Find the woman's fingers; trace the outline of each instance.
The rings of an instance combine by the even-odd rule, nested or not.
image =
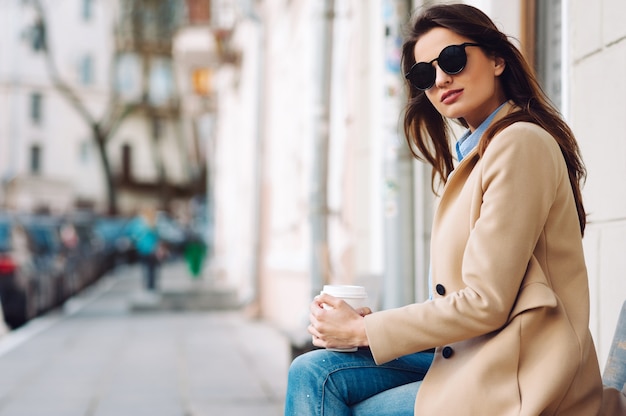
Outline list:
[[[312,337],[312,341],[313,345],[320,347],[324,347],[326,346],[324,340],[320,337],[323,335],[319,333],[315,327],[311,324],[307,328]]]
[[[324,293],[321,294],[317,296],[317,297],[320,302],[334,308],[335,307],[339,306],[339,304],[344,301],[343,300],[334,296]]]
[[[363,307],[355,309],[343,300],[339,298],[323,293],[314,298],[310,305],[310,324],[307,329],[311,336],[313,345],[324,348],[339,348],[352,347],[356,345],[368,345],[367,339],[364,328],[363,317],[373,312],[369,307]]]

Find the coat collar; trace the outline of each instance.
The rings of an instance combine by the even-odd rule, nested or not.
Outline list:
[[[470,151],[450,174],[447,181],[446,186],[447,188],[447,183],[451,180],[453,176],[459,175],[459,172],[463,172],[467,169],[471,170],[481,156],[478,153],[478,145]],[[496,114],[493,119],[490,125],[492,125],[509,114],[515,111],[519,111],[519,107],[518,107],[510,100],[505,102],[500,109]],[[479,145],[482,140],[482,135],[478,142]],[[445,192],[445,186],[444,189]]]

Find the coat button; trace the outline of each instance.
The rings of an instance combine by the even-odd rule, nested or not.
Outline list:
[[[442,352],[442,356],[446,359],[448,359],[453,355],[454,351],[451,347],[447,346],[443,348]]]
[[[437,284],[436,287],[436,292],[440,295],[442,296],[445,295],[446,291],[445,287],[441,284]]]

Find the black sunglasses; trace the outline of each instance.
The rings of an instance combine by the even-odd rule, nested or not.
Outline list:
[[[464,69],[467,62],[467,56],[464,48],[471,46],[482,46],[476,43],[467,42],[459,45],[451,45],[444,48],[441,52],[438,57],[428,62],[421,62],[415,63],[405,75],[406,79],[416,88],[423,91],[430,89],[434,84],[436,80],[436,70],[432,63],[437,61],[440,68],[446,73],[450,75],[455,75],[459,73]]]

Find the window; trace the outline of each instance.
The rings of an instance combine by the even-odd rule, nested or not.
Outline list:
[[[36,52],[46,50],[46,28],[42,19],[38,18],[35,23],[31,30],[30,37],[32,50]]]
[[[210,23],[210,16],[211,18],[210,9],[211,7],[210,0],[188,0],[188,15],[189,23],[194,24],[205,24]]]
[[[41,93],[35,92],[31,93],[30,100],[30,111],[31,121],[36,125],[40,125],[42,121],[43,117],[43,113],[42,108],[43,97]]]
[[[87,54],[82,57],[79,64],[79,76],[80,82],[84,85],[92,85],[94,81],[93,70],[93,59],[91,55]]]
[[[80,144],[79,151],[79,159],[81,163],[85,165],[88,164],[91,159],[91,153],[92,147],[91,142],[89,139],[85,139],[87,140],[83,140]]]
[[[31,174],[36,175],[41,173],[41,167],[42,150],[39,145],[33,145],[30,149],[30,170]]]
[[[562,64],[562,0],[547,0],[545,1],[536,1],[534,6],[535,12],[535,43],[534,60],[536,72],[542,87],[550,99],[558,108],[562,109],[563,100],[562,97],[562,85],[563,81]]]
[[[174,95],[174,77],[172,60],[167,58],[154,58],[151,62],[149,77],[149,100],[151,105],[158,106],[166,106],[173,97]]]
[[[121,175],[124,182],[130,182],[132,178],[132,147],[128,144],[124,144],[122,147],[122,170]]]
[[[192,85],[194,93],[205,96],[210,95],[213,91],[213,71],[209,68],[196,68],[192,70]]]
[[[93,0],[82,0],[82,17],[84,21],[90,21],[93,16]]]
[[[117,55],[115,66],[115,87],[121,98],[127,101],[140,101],[142,98],[142,64],[141,59],[138,54],[127,52],[123,52]]]

